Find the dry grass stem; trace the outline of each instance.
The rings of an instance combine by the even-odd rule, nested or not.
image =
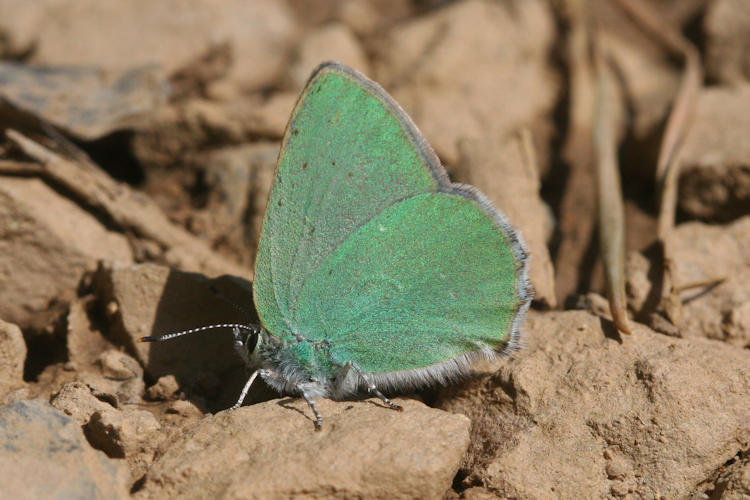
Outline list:
[[[625,252],[625,230],[624,207],[617,156],[618,145],[617,128],[621,114],[621,104],[615,91],[612,77],[604,59],[602,40],[594,35],[593,57],[596,74],[596,98],[594,112],[594,146],[597,176],[598,222],[600,250],[605,272],[608,299],[613,321],[619,331],[630,334],[631,330],[627,315],[624,256]]]

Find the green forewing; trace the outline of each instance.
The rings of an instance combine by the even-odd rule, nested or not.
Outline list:
[[[288,341],[297,333],[311,340],[329,340],[331,357],[339,364],[353,360],[367,373],[377,373],[422,368],[483,347],[496,347],[506,342],[519,304],[520,263],[512,248],[515,243],[494,214],[473,196],[450,185],[435,157],[403,112],[374,83],[333,64],[315,72],[299,100],[288,125],[266,211],[256,262],[254,289],[255,304],[266,331]],[[301,365],[315,363],[310,349],[299,349],[299,353]]]
[[[323,70],[310,82],[300,98],[287,128],[278,163],[275,180],[268,202],[256,262],[255,301],[264,326],[271,333],[281,335],[300,326],[291,322],[299,293],[312,272],[355,230],[392,204],[411,195],[437,189],[438,181],[429,169],[424,168],[424,159],[398,117],[369,89],[356,82],[351,75],[336,70]]]

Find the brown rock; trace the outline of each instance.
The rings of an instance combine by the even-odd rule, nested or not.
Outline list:
[[[132,477],[141,477],[153,462],[155,453],[164,438],[159,424],[153,415],[148,411],[131,408],[117,410],[110,407],[94,412],[86,425],[87,436],[94,447],[105,452],[110,458],[125,458],[130,466]]]
[[[124,404],[140,403],[145,392],[145,384],[142,378],[132,378],[121,381],[109,379],[98,372],[85,371],[75,373],[74,380],[82,383],[91,388],[97,397],[119,407],[120,402]]]
[[[360,36],[372,34],[370,30],[383,29],[392,24],[414,15],[420,10],[425,10],[430,7],[426,3],[416,4],[411,0],[334,0],[323,2],[310,2],[306,0],[288,0],[287,2],[295,13],[296,17],[305,25],[315,27],[336,20],[342,21]]]
[[[9,107],[19,111],[32,120],[39,117],[79,139],[93,140],[120,129],[131,128],[143,125],[147,116],[167,101],[167,82],[157,67],[151,66],[106,73],[95,67],[41,67],[22,65],[14,63],[0,63],[0,81],[4,82],[0,90],[0,110],[5,117]]]
[[[85,383],[101,397],[105,395],[115,402],[130,403],[140,402],[145,391],[145,383],[143,379],[143,369],[134,358],[123,352],[113,349],[106,351],[97,359],[96,368],[92,370],[81,371],[77,373],[77,380]]]
[[[376,80],[388,90],[412,117],[440,156],[447,164],[454,164],[458,157],[456,142],[459,137],[500,137],[520,127],[534,124],[552,111],[558,92],[558,80],[549,63],[547,54],[555,37],[554,20],[546,2],[524,0],[507,2],[503,4],[478,0],[471,0],[453,4],[394,28],[380,48],[375,70]]]
[[[750,246],[750,215],[725,226],[703,224],[698,222],[690,222],[678,225],[670,242],[674,249],[675,280],[678,286],[700,282],[720,277],[731,278],[733,274],[741,272],[743,268],[750,267],[750,254],[747,250]]]
[[[125,499],[129,498],[127,487],[128,472],[123,462],[110,460],[101,452],[90,447],[80,427],[70,418],[44,402],[37,400],[15,402],[0,408],[0,442],[4,443],[0,451],[0,482],[4,496],[8,498],[92,498]]]
[[[750,355],[748,351],[700,338],[685,340],[662,336],[636,323],[632,335],[619,337],[612,324],[583,311],[531,313],[528,323],[528,348],[495,373],[443,392],[439,407],[465,413],[473,419],[472,444],[466,463],[467,485],[483,485],[502,497],[539,498],[600,498],[631,493],[639,497],[689,498],[701,482],[746,446],[750,435]]]
[[[143,372],[138,363],[128,356],[115,350],[107,350],[100,356],[99,360],[102,370],[103,376],[117,380],[125,380],[136,377],[142,377]]]
[[[197,151],[217,143],[239,143],[248,139],[249,131],[245,125],[254,107],[246,98],[233,101],[230,108],[226,103],[196,98],[160,109],[153,117],[151,125],[147,129],[136,131],[132,145],[133,153],[141,163],[149,165],[171,165]]]
[[[531,259],[530,278],[535,291],[534,300],[554,309],[556,305],[554,278],[554,273],[547,245],[546,236],[548,232],[546,228],[550,226],[550,211],[539,195],[540,183],[539,175],[534,160],[525,157],[521,141],[516,137],[509,137],[503,140],[489,139],[466,139],[459,142],[459,164],[456,170],[455,180],[471,184],[482,190],[497,207],[504,211],[511,223],[519,229],[528,247]]]
[[[497,495],[485,488],[479,487],[472,487],[462,491],[460,498],[464,500],[495,500],[498,498]]]
[[[0,4],[0,11],[8,14],[0,16],[0,31],[10,47],[19,52],[30,51],[32,62],[59,65],[89,65],[111,70],[120,70],[148,64],[160,64],[169,74],[201,62],[201,56],[221,44],[230,44],[234,63],[228,77],[245,89],[258,89],[273,82],[282,68],[295,28],[294,22],[283,3],[270,0],[217,2],[209,0],[171,0],[157,3],[144,0],[120,3],[102,3],[95,0],[73,0],[61,4],[56,2],[17,2],[13,0],[3,0]]]
[[[469,422],[465,417],[437,411],[412,400],[398,400],[404,407],[403,413],[384,408],[380,401],[346,402],[320,401],[320,409],[325,417],[323,430],[315,433],[309,410],[303,399],[271,401],[208,417],[188,434],[176,442],[153,465],[137,498],[160,498],[180,496],[239,498],[335,497],[340,498],[439,498],[448,490],[468,443]]]
[[[338,61],[369,75],[369,63],[362,48],[354,35],[346,25],[339,23],[331,23],[321,27],[305,36],[299,43],[296,60],[289,70],[288,77],[293,88],[301,90],[313,71],[321,62],[333,60]]]
[[[119,409],[103,400],[107,396],[97,392],[83,382],[73,382],[65,385],[49,399],[53,407],[72,417],[77,424],[85,428],[87,438],[94,447],[105,452],[111,458],[125,458],[130,468],[132,477],[137,478],[143,475],[150,464],[164,437],[159,424],[150,412],[131,407],[123,407]]]
[[[97,302],[95,297],[89,295],[81,299],[75,298],[70,305],[67,317],[67,335],[66,339],[68,359],[69,363],[77,369],[87,371],[94,370],[98,371],[97,362],[103,353],[114,346],[110,341],[106,339],[98,329],[91,317],[96,311]]]
[[[274,142],[259,142],[239,146],[222,148],[200,156],[195,160],[196,166],[204,172],[205,183],[210,189],[205,209],[196,215],[204,229],[206,236],[217,243],[219,249],[230,251],[239,256],[238,260],[249,267],[253,265],[268,195],[273,181],[277,157],[279,153],[279,144]]]
[[[11,392],[25,385],[23,378],[24,372],[24,364],[26,360],[27,350],[23,335],[19,327],[13,324],[0,320],[0,402]]]
[[[388,29],[389,27],[430,8],[426,3],[416,4],[409,0],[341,0],[333,2],[335,9],[329,15],[327,20],[335,19],[345,24],[360,38],[376,36]],[[310,4],[302,0],[302,4]],[[308,19],[303,15],[301,19]],[[310,9],[312,3],[306,9]],[[318,5],[314,5],[318,11]]]
[[[156,383],[147,389],[147,394],[149,399],[166,401],[174,398],[179,390],[179,385],[176,379],[173,375],[166,375],[159,378]]]
[[[116,259],[126,263],[132,261],[132,253],[126,238],[122,235],[108,230],[92,215],[61,195],[37,178],[3,177],[0,183],[0,231],[0,281],[4,284],[0,289],[0,317],[22,324],[37,311],[46,309],[48,302],[63,290],[76,287],[84,271],[95,267],[97,258]]]
[[[750,217],[744,217],[726,226],[716,226],[695,222],[678,225],[670,239],[673,254],[675,286],[682,289],[680,296],[682,300],[678,334],[684,337],[707,337],[723,341],[739,347],[750,347],[750,258],[747,250],[750,246]],[[658,292],[653,285],[659,282],[658,273],[651,267],[662,264],[650,261],[644,256],[631,255],[628,260],[628,282],[629,306],[642,316],[658,304]]]
[[[750,346],[750,317],[747,305],[750,301],[750,252],[750,217],[745,217],[724,227],[707,225],[699,223],[688,223],[678,226],[671,240],[674,249],[675,281],[678,287],[688,287],[681,294],[683,302],[680,326],[685,335],[700,335],[725,341],[739,347]],[[716,285],[688,286],[723,278],[724,281]]]
[[[678,203],[681,210],[691,217],[716,221],[728,221],[750,213],[750,144],[747,138],[747,132],[750,128],[750,113],[745,112],[750,106],[750,84],[734,88],[711,88],[703,90],[699,96],[694,118],[685,138],[681,155],[682,161]]]
[[[68,360],[67,367],[76,370],[76,380],[87,384],[99,397],[110,396],[116,405],[117,401],[125,403],[139,402],[144,394],[145,384],[143,380],[143,369],[135,359],[117,349],[111,341],[103,337],[101,332],[92,324],[90,317],[97,314],[96,308],[99,304],[93,296],[89,296],[72,302],[68,316],[68,334],[67,338]],[[110,300],[108,313],[111,317],[117,315],[116,303]]]
[[[248,135],[254,135],[267,138],[280,140],[282,137],[290,117],[298,96],[298,92],[294,91],[288,92],[279,92],[272,95],[265,101],[259,105],[255,106],[251,112],[248,127]]]
[[[170,166],[180,161],[193,162],[196,156],[209,149],[216,149],[217,143],[225,146],[242,144],[262,138],[273,139],[280,139],[282,135],[297,97],[297,92],[279,92],[266,99],[241,95],[234,99],[215,101],[200,99],[191,99],[162,109],[155,113],[149,127],[135,132],[132,145],[133,154],[144,164]]]
[[[607,458],[606,456],[604,457],[608,460],[605,466],[605,471],[609,479],[624,479],[628,474],[632,473],[632,468],[625,458],[620,456]]]
[[[166,410],[166,415],[175,415],[185,419],[194,419],[203,416],[203,412],[191,402],[183,400],[178,400],[169,404]]]
[[[750,497],[750,458],[747,457],[731,465],[723,472],[719,476],[715,482],[715,486],[710,498],[713,499],[736,500],[746,499]]]
[[[378,9],[370,0],[348,0],[340,3],[336,17],[347,26],[355,33],[360,36],[372,35],[383,22],[383,11]]]
[[[709,3],[703,24],[706,40],[706,70],[709,77],[723,83],[735,84],[750,81],[750,55],[747,50],[750,40],[750,4],[742,0],[717,0]]]
[[[87,423],[95,412],[107,411],[109,409],[114,409],[112,405],[96,397],[91,388],[84,383],[80,382],[72,382],[64,385],[61,389],[51,396],[50,403],[53,407],[71,417],[79,425],[83,425]]]

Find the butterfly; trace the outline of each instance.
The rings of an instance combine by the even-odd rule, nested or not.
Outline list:
[[[212,325],[232,327],[237,350],[249,365],[256,366],[233,409],[239,407],[257,376],[279,392],[304,397],[315,416],[316,429],[321,429],[323,419],[314,402],[319,398],[343,400],[369,393],[396,410],[401,408],[383,394],[448,383],[467,374],[474,361],[512,352],[519,347],[520,327],[534,294],[528,279],[529,257],[521,236],[481,192],[472,186],[452,183],[431,147],[403,109],[374,81],[340,63],[326,62],[313,72],[294,108],[283,139],[264,218],[256,257],[253,299],[261,325]],[[157,337],[143,337],[144,341],[161,340],[200,329]]]

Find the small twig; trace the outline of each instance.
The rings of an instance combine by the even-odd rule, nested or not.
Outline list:
[[[593,55],[597,86],[594,114],[594,140],[597,172],[598,218],[600,249],[606,277],[607,291],[613,322],[619,331],[630,334],[631,330],[628,320],[625,290],[625,269],[624,265],[625,243],[625,232],[624,209],[617,157],[617,138],[616,126],[620,113],[615,109],[617,98],[602,52],[601,38],[593,36]]]
[[[670,241],[675,225],[675,215],[677,202],[679,173],[682,145],[694,113],[703,78],[699,55],[695,47],[676,30],[672,28],[642,0],[617,0],[618,4],[630,15],[640,27],[673,54],[683,58],[684,67],[680,86],[667,121],[658,158],[656,172],[656,181],[660,199],[657,232],[657,236],[662,246],[664,275],[662,282],[662,299],[661,304],[667,316],[673,324],[679,324],[681,316],[681,303],[675,283],[673,253]]]
[[[715,286],[727,280],[729,278],[725,276],[720,276],[683,284],[675,287],[676,291],[681,292],[691,289],[696,288],[707,288]]]
[[[571,29],[566,41],[565,57],[569,68],[570,101],[569,105],[570,125],[563,149],[563,156],[570,169],[560,204],[558,225],[560,233],[560,241],[555,260],[555,283],[558,301],[561,302],[584,287],[582,281],[586,273],[587,259],[586,252],[594,240],[596,201],[594,196],[595,186],[595,175],[593,163],[592,127],[593,109],[593,80],[589,54],[588,3],[582,0],[566,0],[564,11]]]
[[[666,124],[664,135],[658,158],[656,176],[658,182],[663,185],[671,167],[678,164],[678,154],[694,113],[696,101],[702,82],[702,72],[698,53],[695,48],[686,41],[683,51],[684,61],[684,69],[678,92]]]
[[[667,122],[663,141],[660,149],[656,175],[657,185],[660,190],[660,201],[658,227],[658,237],[663,242],[667,240],[675,224],[675,215],[677,202],[680,161],[682,152],[681,145],[693,115],[698,94],[701,86],[702,72],[698,54],[692,46],[685,44],[685,66],[679,90]]]
[[[0,174],[11,175],[19,175],[36,176],[43,175],[44,171],[43,167],[37,163],[25,162],[20,162],[9,160],[0,160]]]

